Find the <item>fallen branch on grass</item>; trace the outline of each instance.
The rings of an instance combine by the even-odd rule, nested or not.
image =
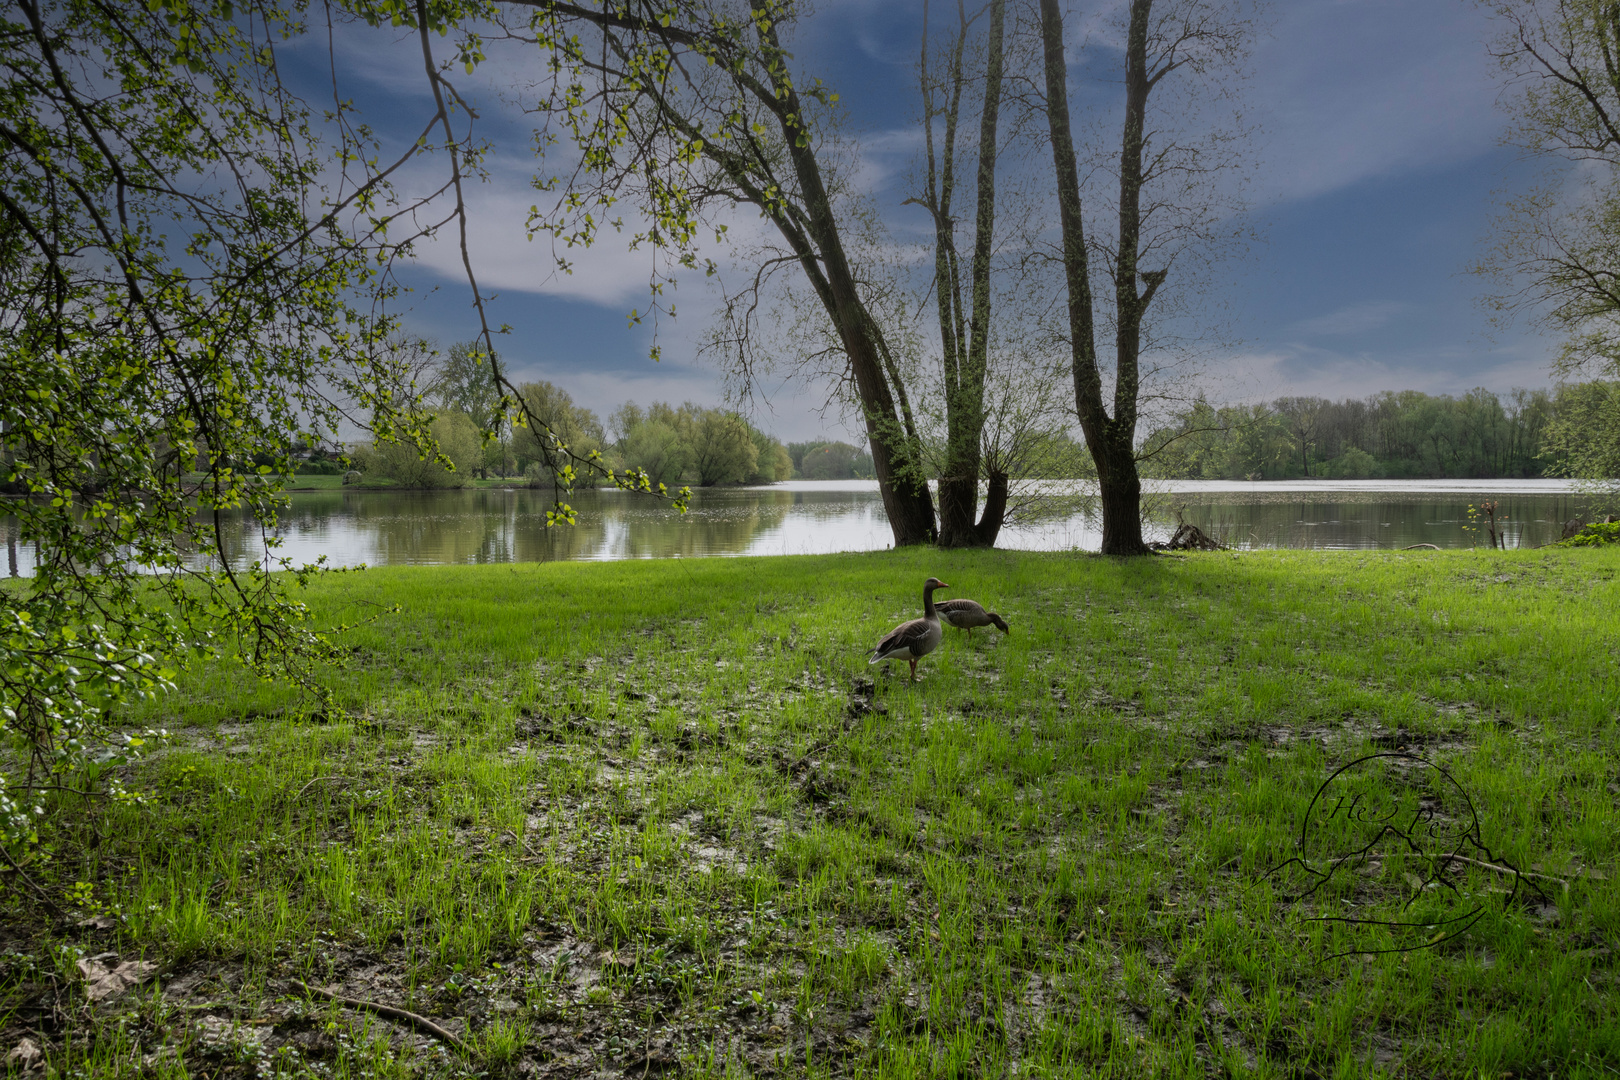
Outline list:
[[[1430,543],[1418,543],[1401,548],[1401,550],[1427,549],[1436,550],[1441,550],[1437,545]]]
[[[521,846],[534,859],[540,861],[544,861],[544,857],[530,846],[525,839],[520,836],[513,830],[507,829],[504,834],[509,836]]]
[[[313,778],[304,785],[294,797],[294,801],[300,799],[310,787],[319,782],[328,781],[337,781],[347,783],[347,778],[342,776],[334,775],[329,776],[318,776]]]
[[[1507,875],[1512,875],[1545,880],[1558,884],[1567,892],[1569,888],[1568,881],[1553,876],[1495,864],[1453,853],[1442,857],[1444,860],[1459,861]]]
[[[37,885],[4,848],[0,846],[0,856],[4,857],[6,862],[19,877],[35,894],[42,904],[60,918],[65,918],[66,914],[41,887]]]
[[[326,999],[347,1007],[369,1011],[381,1016],[406,1022],[448,1044],[469,1057],[473,1056],[473,1051],[468,1045],[452,1033],[425,1017],[407,1010],[379,1003],[344,996],[294,980],[294,984],[310,995]]]

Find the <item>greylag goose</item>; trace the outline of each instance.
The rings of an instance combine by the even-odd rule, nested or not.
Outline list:
[[[924,616],[904,622],[893,629],[879,642],[869,658],[869,665],[888,660],[907,660],[910,665],[911,680],[915,681],[917,660],[935,649],[942,639],[942,630],[933,597],[935,589],[948,586],[937,578],[929,577],[924,586]]]
[[[1010,627],[998,613],[988,612],[978,603],[969,599],[952,599],[936,604],[936,610],[943,621],[956,628],[968,631],[978,627],[993,625],[1004,633],[1010,633]]]

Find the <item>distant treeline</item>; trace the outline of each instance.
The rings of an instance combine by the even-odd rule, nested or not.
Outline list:
[[[871,454],[846,443],[834,441],[811,441],[786,444],[792,462],[794,478],[818,480],[870,479],[876,476]]]
[[[1200,397],[1142,443],[1144,475],[1170,479],[1338,479],[1582,477],[1611,478],[1620,474],[1620,384],[1598,381],[1500,395],[1480,388],[1457,397],[1402,390],[1335,402],[1321,397],[1282,397],[1265,404],[1217,406]],[[704,486],[771,483],[794,478],[818,480],[867,479],[876,476],[870,452],[844,442],[823,440],[784,445],[735,412],[692,404],[624,404],[604,421],[551,382],[529,382],[518,387],[530,414],[544,422],[579,455],[599,451],[609,468],[644,470],[656,484]],[[456,470],[420,458],[411,443],[363,443],[351,449],[351,460],[363,473],[410,487],[456,486],[469,476],[549,478],[540,445],[528,427],[512,428],[501,415],[486,356],[471,341],[421,355],[408,390],[432,406],[431,433]],[[1003,439],[1017,452],[1014,473],[1022,479],[1095,476],[1087,449],[1059,431],[1035,440]],[[328,471],[339,466],[311,452],[307,471]],[[598,482],[581,470],[580,486]]]
[[[577,405],[566,391],[551,382],[535,381],[517,387],[528,415],[542,422],[581,458],[596,452],[615,471],[644,470],[654,483],[708,487],[729,484],[768,484],[800,476],[815,479],[845,479],[874,476],[871,455],[842,442],[822,441],[784,445],[735,412],[687,403],[677,406],[658,401],[644,408],[631,401],[610,414],[605,425],[593,410]],[[395,344],[401,383],[397,392],[429,405],[429,431],[453,470],[436,460],[424,460],[409,441],[371,441],[349,447],[348,461],[365,477],[389,479],[406,487],[458,487],[468,478],[523,477],[534,485],[550,481],[542,446],[528,426],[513,426],[502,413],[488,358],[476,341],[455,343],[442,355],[427,341],[403,339]],[[339,468],[342,455],[303,450],[300,471],[325,472]],[[577,486],[593,487],[603,478],[583,468],[578,475]]]
[[[792,466],[787,450],[777,440],[761,432],[737,413],[687,403],[677,408],[664,403],[654,403],[644,411],[634,403],[626,403],[609,418],[617,438],[605,448],[605,456],[619,468],[643,469],[654,482],[673,486],[679,483],[708,487],[724,484],[763,484],[791,478]]]
[[[594,411],[575,404],[567,392],[548,382],[529,382],[518,387],[531,414],[548,425],[578,455],[599,451],[609,468],[645,470],[655,484],[705,486],[770,483],[791,478],[794,466],[786,448],[736,413],[687,403],[679,407],[657,402],[645,409],[629,402],[610,416],[611,435]],[[451,403],[434,409],[430,429],[442,453],[456,465],[453,472],[433,460],[421,460],[412,444],[382,442],[361,444],[350,452],[355,465],[369,476],[389,478],[407,487],[456,487],[468,477],[522,477],[536,483],[548,479],[539,442],[529,427],[504,428],[497,438],[484,442],[481,431],[489,421]],[[582,469],[577,483],[582,487],[594,487],[600,478]]]
[[[1517,389],[1503,396],[1479,388],[1458,397],[1403,390],[1336,402],[1316,397],[1283,397],[1267,404],[1215,407],[1200,398],[1171,425],[1152,431],[1144,442],[1147,474],[1164,478],[1214,479],[1367,478],[1516,478],[1568,474],[1571,437],[1586,427],[1594,399],[1614,393],[1606,383],[1561,385],[1556,391]]]

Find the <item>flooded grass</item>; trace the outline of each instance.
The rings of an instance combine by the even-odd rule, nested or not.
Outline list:
[[[145,802],[80,808],[45,838],[54,859],[32,870],[71,913],[54,919],[11,880],[0,965],[0,1052],[35,1039],[58,1074],[106,1077],[654,1076],[1599,1076],[1620,1070],[1615,944],[1620,927],[1619,554],[1613,551],[1216,554],[1123,562],[1079,555],[909,552],[791,558],[372,570],[325,581],[312,599],[322,616],[351,621],[394,603],[402,609],[348,633],[349,660],[329,677],[341,708],[316,715],[283,690],[244,683],[232,670],[197,670],[151,720],[178,732],[171,745],[129,772]],[[915,684],[865,665],[871,643],[916,609],[928,574],[1007,616],[1012,634],[948,632]],[[91,1003],[79,960],[157,962],[155,978]]]

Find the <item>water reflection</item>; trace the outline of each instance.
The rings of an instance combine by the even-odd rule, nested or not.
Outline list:
[[[1262,498],[1252,493],[1180,494],[1168,497],[1155,515],[1160,521],[1175,523],[1177,508],[1185,519],[1221,541],[1238,548],[1390,549],[1428,542],[1443,548],[1486,546],[1484,518],[1469,516],[1469,507],[1490,499],[1497,503],[1497,527],[1509,549],[1536,547],[1559,539],[1564,522],[1580,513],[1577,497],[1567,494],[1490,494],[1471,497],[1400,493],[1344,493],[1280,496],[1274,492]]]
[[[550,491],[492,489],[437,492],[354,492],[292,493],[291,506],[279,522],[280,555],[302,562],[324,554],[332,565],[439,564],[619,559],[760,553],[779,545],[785,550],[839,550],[821,528],[814,548],[787,546],[789,517],[832,524],[853,550],[870,545],[867,526],[849,530],[847,519],[861,520],[871,515],[851,511],[851,503],[875,502],[875,492],[806,492],[764,488],[698,492],[686,516],[670,510],[665,503],[612,491],[580,491],[570,500],[577,514],[577,526],[546,528],[546,515],[552,506]],[[246,551],[255,541],[243,529],[238,534]],[[877,503],[877,520],[871,524],[888,532]]]
[[[658,501],[617,492],[582,491],[572,500],[579,517],[576,527],[545,528],[551,492],[514,489],[405,492],[347,490],[293,493],[275,532],[283,539],[278,553],[302,564],[324,555],[330,565],[452,564],[811,553],[884,549],[892,540],[875,482],[800,482],[763,488],[699,490],[687,515],[677,514]],[[1583,511],[1580,500],[1559,481],[1262,483],[1258,484],[1187,483],[1149,495],[1146,505],[1155,531],[1164,536],[1182,519],[1239,548],[1397,548],[1419,543],[1463,548],[1483,544],[1481,531],[1469,531],[1468,505],[1496,499],[1509,547],[1533,547],[1557,539],[1563,522]],[[1101,525],[1093,510],[1003,533],[1001,546],[1031,550],[1097,550]],[[236,516],[227,523],[226,540],[233,561],[241,565],[263,554],[262,539],[252,522]],[[33,551],[18,539],[16,517],[0,514],[0,531],[7,541],[8,573],[26,575],[33,570]]]

